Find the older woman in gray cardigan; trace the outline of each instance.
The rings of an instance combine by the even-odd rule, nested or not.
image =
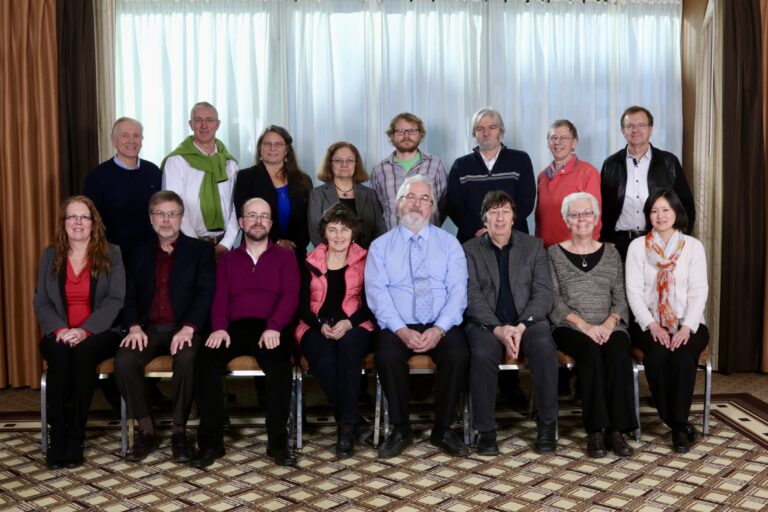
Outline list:
[[[587,432],[587,455],[591,457],[604,457],[609,449],[621,457],[631,456],[633,451],[622,434],[637,428],[633,407],[632,363],[630,357],[630,339],[627,331],[628,307],[624,287],[622,262],[615,248],[594,240],[593,235],[600,213],[597,199],[589,193],[579,192],[567,196],[562,203],[562,216],[571,234],[571,239],[549,247],[548,252],[554,287],[555,305],[550,317],[554,329],[552,334],[559,350],[575,358],[579,373],[582,396],[584,425]]]

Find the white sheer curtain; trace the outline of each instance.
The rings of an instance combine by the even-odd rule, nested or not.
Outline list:
[[[488,104],[502,111],[507,129],[505,144],[528,151],[538,171],[551,161],[545,142],[546,128],[555,118],[570,118],[580,130],[579,155],[599,167],[605,157],[623,146],[618,117],[626,106],[638,103],[652,110],[656,119],[652,143],[680,155],[682,146],[682,113],[680,40],[681,0],[574,1],[431,0],[116,0],[116,115],[134,115],[145,123],[144,157],[159,162],[188,132],[188,108],[198,100],[210,101],[218,107],[222,123],[219,135],[244,166],[252,164],[256,136],[268,124],[283,124],[293,135],[301,165],[312,175],[327,145],[337,140],[349,140],[359,147],[369,168],[392,150],[384,132],[392,116],[408,110],[424,118],[428,133],[423,148],[441,157],[448,166],[473,146],[469,125],[473,111]]]

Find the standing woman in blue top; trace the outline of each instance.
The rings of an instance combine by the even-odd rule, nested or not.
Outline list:
[[[240,171],[237,175],[233,196],[235,211],[240,212],[243,205],[249,198],[260,197],[270,204],[274,219],[269,238],[279,246],[293,250],[299,260],[303,262],[309,240],[309,235],[306,223],[309,194],[312,188],[311,179],[299,167],[292,143],[293,139],[285,128],[271,124],[266,128],[257,141],[256,165]]]

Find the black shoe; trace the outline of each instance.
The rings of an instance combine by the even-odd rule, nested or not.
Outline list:
[[[267,447],[267,455],[273,459],[276,465],[281,466],[288,466],[293,467],[297,465],[297,460],[294,451],[285,446],[279,447]]]
[[[355,425],[344,424],[337,427],[337,440],[335,452],[337,459],[345,459],[354,456],[355,440]]]
[[[55,438],[51,435],[51,442],[46,453],[46,465],[48,469],[60,469],[64,467],[65,463],[65,446],[66,442],[64,438],[59,437]]]
[[[434,430],[430,438],[430,444],[439,448],[445,453],[453,457],[467,456],[469,451],[466,445],[460,437],[451,429],[445,429],[442,434],[435,435]]]
[[[404,435],[399,429],[395,429],[390,433],[378,448],[378,456],[385,459],[392,458],[400,455],[406,447],[413,443],[413,436],[411,431]]]
[[[172,457],[172,461],[176,463],[184,463],[189,462],[192,457],[192,449],[188,440],[185,432],[179,432],[172,434],[171,443]]]
[[[479,455],[488,456],[495,456],[500,454],[497,441],[496,430],[486,432],[480,432],[478,435],[476,445],[476,450]]]
[[[66,451],[65,450],[64,463],[65,467],[69,469],[73,469],[81,466],[84,462],[84,446],[81,442],[68,441]]]
[[[538,427],[537,438],[533,445],[534,450],[538,453],[546,453],[553,452],[557,449],[556,430],[556,421],[549,424],[539,423]]]
[[[633,455],[633,448],[629,445],[624,436],[621,432],[611,431],[610,433],[606,432],[605,437],[605,443],[608,448],[612,450],[615,455],[619,457],[629,457]]]
[[[607,452],[605,444],[605,437],[603,432],[593,432],[588,434],[586,452],[587,456],[591,458],[601,458],[606,456]]]
[[[697,430],[691,423],[687,423],[684,429],[686,433],[689,443],[693,444],[701,438],[700,434]]]
[[[208,447],[200,450],[196,455],[189,460],[190,466],[197,468],[204,468],[214,463],[216,459],[224,456],[225,452],[223,445],[215,448]]]
[[[139,431],[133,445],[125,457],[126,461],[135,462],[143,461],[149,455],[157,449],[159,445],[159,440],[158,436]]]
[[[672,429],[672,444],[673,450],[677,453],[685,453],[689,452],[690,448],[690,443],[687,432],[685,428],[678,429]]]
[[[65,463],[63,456],[53,456],[51,453],[49,448],[46,454],[46,467],[51,470],[60,469],[64,467]]]

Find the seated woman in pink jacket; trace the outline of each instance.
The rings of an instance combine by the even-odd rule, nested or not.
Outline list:
[[[335,418],[338,425],[336,454],[339,459],[351,457],[354,453],[356,440],[366,437],[368,428],[359,420],[358,399],[363,358],[371,350],[374,326],[372,322],[373,316],[366,303],[363,282],[367,251],[352,241],[359,235],[360,220],[346,207],[338,202],[323,213],[318,228],[322,241],[307,257],[299,307],[300,321],[295,334],[303,354],[308,361],[310,371],[318,380],[334,409]]]

